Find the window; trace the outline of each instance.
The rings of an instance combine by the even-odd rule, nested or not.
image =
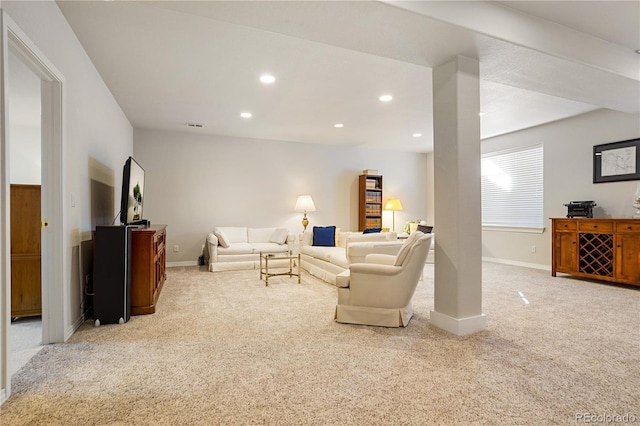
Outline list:
[[[481,169],[482,221],[483,227],[496,227],[512,230],[539,232],[543,232],[543,146],[535,146],[513,150],[490,153],[482,156]]]

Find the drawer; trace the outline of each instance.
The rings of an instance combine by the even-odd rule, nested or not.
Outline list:
[[[554,230],[559,231],[576,231],[577,229],[577,221],[575,220],[569,219],[571,220],[555,220],[554,223]]]
[[[629,221],[620,221],[616,222],[616,232],[621,233],[640,233],[640,220],[631,220]]]
[[[599,222],[587,221],[585,222],[579,222],[578,227],[579,231],[584,232],[594,232],[613,233],[613,222]]]

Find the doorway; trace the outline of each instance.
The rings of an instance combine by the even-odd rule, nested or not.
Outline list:
[[[23,366],[42,348],[42,316],[41,241],[40,230],[42,173],[41,164],[41,85],[40,78],[34,73],[14,54],[9,51],[9,115],[11,226],[12,251],[11,266],[11,310],[10,343],[10,374],[14,374]]]
[[[10,181],[9,177],[12,167],[9,160],[11,147],[9,127],[9,73],[9,51],[39,79],[40,94],[41,198],[41,217],[43,225],[40,236],[42,259],[41,265],[42,321],[40,336],[42,344],[62,342],[68,337],[65,327],[65,314],[68,310],[63,297],[65,290],[64,282],[69,282],[70,256],[64,256],[67,238],[64,223],[64,181],[62,172],[64,167],[63,120],[63,91],[64,79],[62,75],[8,15],[0,9],[2,33],[0,52],[1,81],[0,100],[3,106],[0,121],[0,149],[2,161],[0,165],[2,179],[0,203],[0,233],[2,237],[2,273],[0,277],[1,296],[4,306],[9,308],[11,292],[10,257],[11,252],[9,211]],[[4,402],[11,394],[11,372],[9,367],[10,331],[11,317],[10,309],[6,309],[0,320],[0,399]]]
[[[9,140],[11,236],[11,311],[9,367],[12,376],[42,348],[42,315],[41,242],[40,228],[42,168],[41,127],[41,79],[13,53],[9,50],[8,65]]]

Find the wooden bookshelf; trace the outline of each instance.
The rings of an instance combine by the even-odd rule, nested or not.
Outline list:
[[[359,176],[359,230],[362,231],[367,228],[382,228],[382,214],[383,200],[382,187],[382,175],[370,175],[366,174]]]

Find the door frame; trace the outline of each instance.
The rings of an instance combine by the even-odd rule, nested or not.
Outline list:
[[[10,145],[8,125],[9,121],[8,94],[8,56],[9,50],[21,59],[41,80],[42,208],[42,220],[48,222],[48,227],[42,227],[42,306],[43,344],[64,342],[68,336],[65,330],[65,319],[68,313],[69,287],[63,284],[69,282],[70,256],[65,256],[68,238],[64,221],[66,214],[65,202],[64,153],[64,98],[65,81],[63,76],[3,9],[0,15],[2,36],[0,40],[0,102],[3,112],[0,116],[0,214],[0,234],[3,254],[0,259],[0,298],[4,313],[0,319],[0,402],[4,402],[11,394],[11,378],[9,374],[9,339],[11,290],[10,235],[10,168],[9,159]]]

